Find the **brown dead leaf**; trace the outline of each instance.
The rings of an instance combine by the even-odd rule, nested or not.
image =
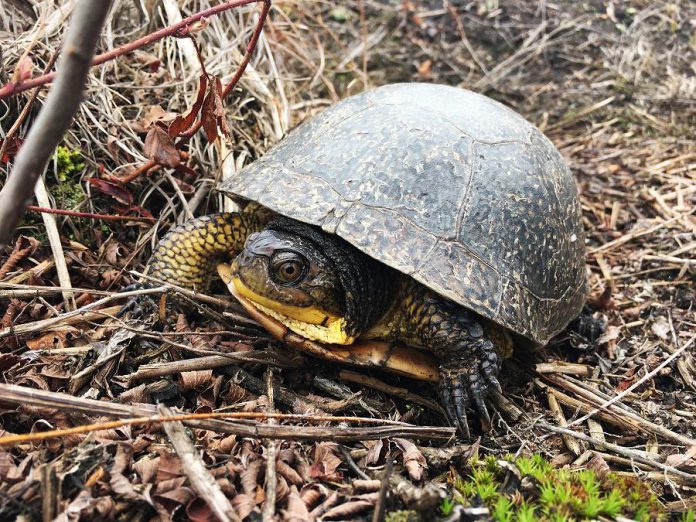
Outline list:
[[[298,486],[303,484],[305,482],[300,475],[289,465],[285,462],[281,460],[276,460],[276,471],[290,483],[290,484]]]
[[[290,486],[290,492],[288,496],[287,507],[283,512],[283,519],[287,522],[309,522],[313,519],[310,516],[306,505],[300,496],[296,486]]]
[[[319,483],[311,483],[303,486],[300,491],[300,497],[309,510],[313,508],[323,499],[328,495],[329,491],[325,486]]]
[[[189,519],[193,522],[217,522],[218,518],[217,517],[209,506],[206,501],[199,497],[195,497],[186,507],[186,512]]]
[[[618,338],[621,331],[619,327],[611,325],[607,327],[605,331],[602,335],[597,341],[598,344],[605,344]]]
[[[374,502],[363,500],[358,500],[354,501],[349,501],[339,505],[330,509],[322,516],[322,520],[345,520],[351,518],[360,513],[362,513],[370,509],[374,506]]]
[[[402,451],[403,463],[411,479],[415,481],[419,481],[422,479],[424,470],[427,469],[427,464],[425,458],[416,445],[412,442],[402,438],[394,438],[393,440],[397,447]]]
[[[282,476],[278,476],[276,483],[276,501],[279,503],[283,503],[289,494],[290,493],[290,489],[286,480]]]
[[[144,148],[144,153],[150,158],[159,164],[166,167],[175,168],[180,164],[180,158],[179,153],[168,133],[161,127],[155,125],[149,131],[145,139]]]
[[[596,473],[598,477],[602,478],[611,471],[609,466],[602,456],[595,454],[586,465],[587,468],[592,470]]]
[[[181,391],[199,390],[203,389],[213,382],[213,374],[212,369],[203,370],[182,372],[179,376]]]
[[[315,443],[314,454],[314,462],[310,469],[310,476],[316,480],[339,481],[343,479],[343,474],[336,469],[343,462],[338,456],[337,444],[328,442]]]
[[[159,466],[157,472],[157,477],[156,481],[157,483],[181,477],[182,473],[181,461],[176,454],[165,451],[161,451],[159,455],[160,459]]]
[[[174,138],[190,128],[193,124],[201,108],[208,89],[208,77],[204,72],[199,79],[199,87],[196,99],[189,112],[182,116],[176,116],[168,128],[168,133],[170,137]]]
[[[382,451],[385,447],[384,440],[380,439],[379,440],[367,442],[369,446],[367,455],[364,458],[364,465],[376,464],[379,462],[382,456]]]
[[[233,507],[239,516],[239,518],[243,520],[250,514],[254,511],[258,511],[255,502],[254,497],[243,493],[235,496],[231,501]]]
[[[240,476],[240,481],[243,492],[253,498],[255,496],[258,483],[258,477],[261,466],[261,460],[255,459],[248,462],[248,464],[243,468],[239,474]]]
[[[142,483],[152,483],[156,477],[160,459],[159,456],[154,458],[145,457],[140,459],[133,464],[133,469],[139,476]]]
[[[70,333],[78,333],[77,328],[71,327],[64,327],[57,331],[51,331],[44,334],[40,337],[29,340],[26,343],[27,347],[32,350],[46,350],[50,349],[63,348],[67,346],[66,339]]]

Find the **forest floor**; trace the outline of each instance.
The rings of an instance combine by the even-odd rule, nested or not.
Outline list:
[[[96,424],[100,429],[0,447],[0,520],[213,520],[217,519],[364,520],[385,508],[390,521],[403,506],[451,519],[512,519],[500,510],[472,512],[471,505],[491,506],[485,493],[468,491],[463,483],[476,474],[475,460],[541,454],[557,469],[592,469],[599,476],[635,478],[655,493],[659,508],[629,506],[621,513],[631,518],[692,520],[696,504],[696,215],[696,4],[686,1],[525,2],[521,0],[300,2],[275,2],[248,69],[224,103],[231,139],[209,142],[201,130],[188,141],[175,168],[138,169],[149,161],[144,137],[153,124],[167,124],[193,106],[202,69],[189,38],[167,38],[93,69],[84,103],[44,177],[52,207],[72,211],[70,216],[27,213],[11,245],[0,260],[0,437]],[[588,307],[608,325],[596,344],[569,332],[559,335],[535,361],[523,356],[506,361],[501,375],[505,396],[496,400],[492,431],[484,433],[475,425],[476,441],[453,442],[431,386],[392,376],[321,363],[282,347],[246,318],[221,287],[213,287],[214,300],[194,295],[200,313],[184,315],[163,330],[113,317],[124,300],[115,294],[139,279],[155,241],[175,223],[230,206],[213,187],[231,172],[254,160],[297,124],[347,96],[382,84],[405,81],[438,82],[475,90],[507,104],[540,128],[562,152],[579,184],[591,287]],[[0,3],[0,84],[8,82],[25,52],[36,75],[47,66],[60,44],[73,1],[14,0]],[[227,83],[235,72],[258,19],[259,6],[251,5],[208,18],[193,34],[208,73]],[[207,0],[116,2],[98,52],[109,50],[174,22],[177,3],[184,17],[210,6]],[[18,147],[47,93],[43,87],[33,101],[29,92],[0,101],[0,185],[4,181]],[[183,424],[152,419],[183,412],[232,414],[226,420],[201,418]],[[509,497],[518,509],[532,493],[518,480]],[[119,221],[79,217],[75,212],[120,216]],[[299,418],[263,418],[268,410],[303,415]],[[523,464],[503,473],[507,485]],[[29,105],[17,131],[9,130]],[[61,241],[46,232],[55,226]]]

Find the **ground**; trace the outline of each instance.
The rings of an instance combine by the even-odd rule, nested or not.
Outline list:
[[[591,469],[605,481],[636,478],[653,491],[660,506],[620,511],[626,517],[692,519],[696,504],[695,255],[696,6],[688,1],[574,2],[475,1],[471,2],[276,2],[246,73],[224,102],[231,139],[210,143],[200,131],[183,148],[176,168],[158,167],[127,182],[120,180],[149,160],[145,135],[154,123],[168,123],[189,109],[196,97],[200,67],[189,39],[164,39],[93,70],[84,104],[44,178],[56,209],[140,218],[116,221],[56,215],[64,256],[57,252],[40,214],[28,212],[9,251],[0,254],[0,370],[2,382],[24,388],[3,388],[0,397],[0,437],[180,411],[248,414],[252,419],[204,419],[188,425],[134,422],[0,449],[0,520],[111,518],[125,520],[212,520],[210,490],[199,483],[212,475],[239,517],[294,520],[371,518],[376,503],[390,520],[407,519],[406,508],[452,517],[473,516],[472,505],[493,506],[504,487],[487,494],[470,490],[467,480],[485,490],[491,475],[505,480],[520,520],[528,499],[544,496],[513,477],[535,477],[527,459],[508,466],[505,455],[542,456],[559,470]],[[533,360],[522,355],[507,362],[503,372],[504,398],[497,398],[493,430],[474,441],[450,442],[431,387],[376,372],[357,372],[292,354],[245,319],[219,286],[211,292],[227,302],[226,316],[219,300],[199,304],[200,313],[183,315],[163,333],[142,323],[131,330],[112,317],[121,302],[113,295],[138,279],[156,239],[174,223],[230,205],[211,188],[225,175],[258,157],[292,127],[340,99],[370,87],[397,81],[439,82],[475,90],[509,105],[543,130],[565,156],[578,183],[583,210],[591,288],[588,308],[608,326],[596,344],[566,332]],[[46,3],[29,0],[0,3],[0,83],[7,83],[25,51],[38,75],[59,46],[71,2]],[[241,59],[259,12],[253,5],[211,17],[193,35],[209,73],[228,83]],[[209,6],[206,1],[116,2],[98,52],[119,46],[173,22],[172,8],[178,4],[185,17]],[[0,101],[1,183],[47,90],[43,88],[14,137],[4,139],[31,96],[24,94]],[[301,419],[253,420],[269,410],[306,415]],[[330,414],[376,419],[372,425],[325,420]],[[575,496],[593,486],[583,479],[568,486]],[[377,480],[386,472],[391,486],[385,500]],[[497,504],[488,512],[501,521],[512,515]],[[90,313],[76,317],[69,311],[77,306]],[[643,502],[650,493],[631,489]],[[614,397],[604,412],[591,412]]]

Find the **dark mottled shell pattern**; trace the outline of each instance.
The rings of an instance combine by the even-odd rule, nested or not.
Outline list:
[[[440,294],[537,343],[545,343],[579,313],[586,296],[584,241],[577,190],[568,168],[557,149],[538,129],[512,110],[484,96],[457,88],[426,84],[392,84],[348,98],[300,126],[258,160],[225,182],[220,190],[257,202],[279,213],[335,233],[374,258],[410,276]]]

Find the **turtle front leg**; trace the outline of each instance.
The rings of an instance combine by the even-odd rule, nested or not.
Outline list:
[[[496,335],[487,332],[483,320],[478,315],[445,299],[419,284],[414,282],[407,285],[403,292],[402,311],[406,329],[421,342],[424,347],[432,350],[438,360],[440,377],[439,389],[441,401],[452,424],[458,427],[464,436],[470,437],[466,411],[469,404],[473,404],[485,426],[490,426],[490,416],[483,400],[492,389],[500,390],[500,385],[497,378],[503,358],[511,352],[511,340],[506,334]]]
[[[440,350],[438,355],[440,376],[439,391],[440,397],[450,422],[459,428],[465,437],[470,437],[466,411],[467,406],[472,403],[477,411],[484,426],[487,430],[492,422],[484,400],[491,389],[502,391],[497,378],[500,368],[500,358],[494,344],[489,339],[480,339],[469,343],[455,342],[448,349]]]

